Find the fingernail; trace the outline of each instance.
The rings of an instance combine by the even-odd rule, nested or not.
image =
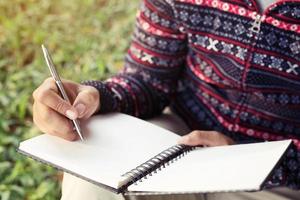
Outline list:
[[[75,112],[71,110],[67,110],[66,112],[66,116],[70,119],[73,120],[77,118],[75,117],[77,117]]]
[[[75,107],[75,108],[80,116],[81,115],[85,112],[85,110],[86,106],[84,104],[80,103],[81,104],[77,104]]]

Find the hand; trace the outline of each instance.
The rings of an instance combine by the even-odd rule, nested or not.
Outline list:
[[[71,81],[65,80],[62,81],[67,94],[72,104],[72,105],[66,101],[61,97],[54,80],[51,78],[47,78],[33,93],[34,102],[33,107],[33,120],[37,127],[43,132],[64,138],[64,139],[72,141],[78,139],[77,134],[73,128],[73,123],[68,119],[85,119],[89,118],[92,114],[99,110],[100,100],[99,92],[94,87],[82,85]]]
[[[212,147],[212,146],[216,146],[231,145],[235,143],[232,139],[228,137],[223,134],[216,131],[204,131],[196,130],[180,138],[179,143],[191,146],[198,146],[200,145]]]

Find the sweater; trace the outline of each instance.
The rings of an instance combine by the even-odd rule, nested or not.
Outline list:
[[[136,25],[125,61],[124,67],[119,73],[105,81],[86,80],[84,84],[96,87],[100,93],[101,107],[99,113],[118,111],[142,118],[148,118],[159,114],[166,106],[170,106],[172,110],[182,117],[191,129],[206,130],[216,130],[230,137],[237,143],[245,143],[289,139],[293,139],[293,147],[289,149],[288,153],[269,180],[266,187],[285,186],[296,189],[300,187],[300,10],[300,0],[281,0],[273,4],[261,13],[256,0],[144,0],[137,14]]]

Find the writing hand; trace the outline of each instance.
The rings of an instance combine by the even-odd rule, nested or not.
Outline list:
[[[72,122],[68,119],[87,119],[98,110],[99,110],[100,100],[99,92],[94,87],[82,85],[71,81],[66,80],[62,80],[65,89],[70,100],[72,104],[69,103],[62,98],[59,94],[57,87],[53,78],[47,78],[33,93],[34,102],[33,107],[33,120],[36,126],[43,132],[57,136],[61,137],[67,140],[74,140],[78,139],[75,131],[74,131]]]

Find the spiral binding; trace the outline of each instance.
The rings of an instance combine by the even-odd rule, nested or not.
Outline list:
[[[175,145],[165,150],[148,160],[142,164],[131,170],[122,175],[126,180],[125,182],[124,180],[124,187],[126,187],[133,183],[135,183],[138,181],[142,181],[142,177],[143,178],[147,179],[147,175],[152,176],[152,173],[157,173],[158,170],[160,170],[171,163],[172,163],[178,159],[179,159],[185,155],[190,151],[194,149],[194,147],[192,147],[184,145]]]

